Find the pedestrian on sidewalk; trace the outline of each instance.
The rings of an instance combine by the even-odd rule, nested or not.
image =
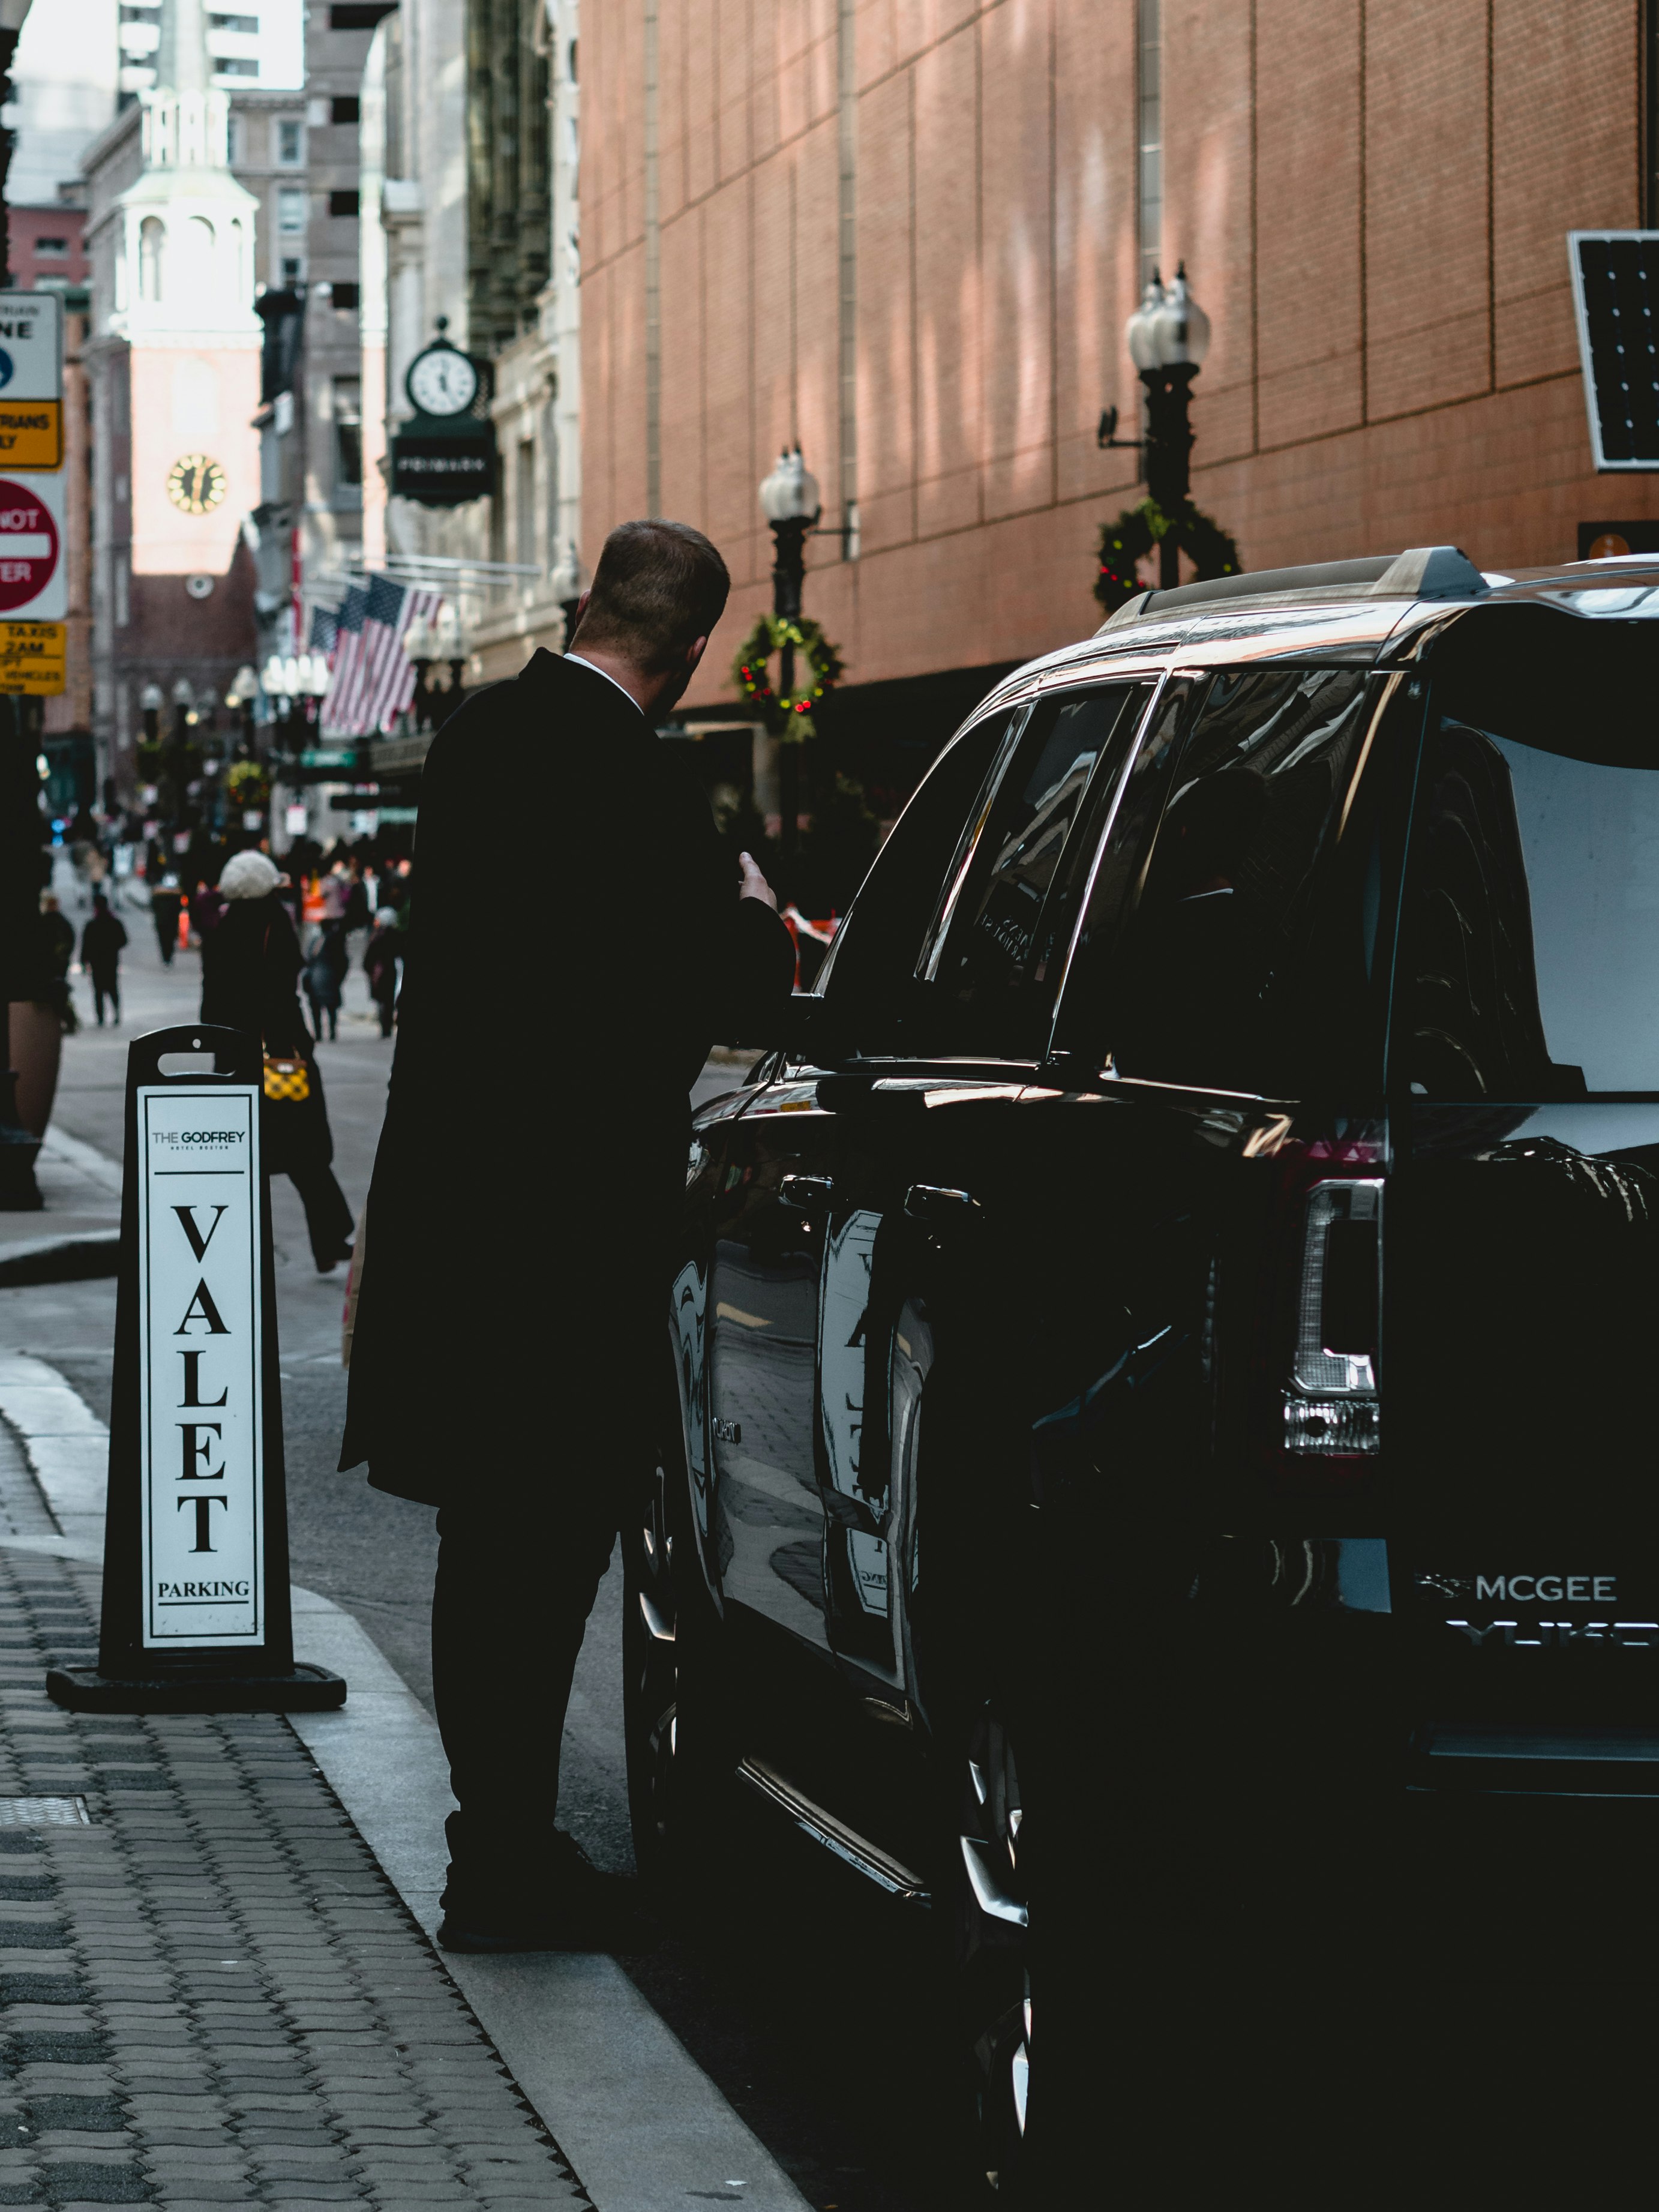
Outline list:
[[[41,894],[40,933],[42,974],[50,983],[50,1005],[57,1015],[64,1034],[74,1034],[80,1026],[68,978],[76,944],[75,927],[61,911],[58,897],[50,890]]]
[[[387,907],[377,910],[374,927],[363,956],[363,964],[372,998],[377,1008],[382,1036],[392,1036],[398,981],[398,965],[404,954],[406,940],[394,908]]]
[[[311,1008],[313,1030],[318,1042],[323,1041],[325,1021],[330,1042],[337,1041],[337,1026],[344,977],[350,962],[343,921],[330,920],[313,935],[303,974],[304,992]]]
[[[81,965],[91,978],[97,1026],[105,1026],[105,1001],[109,1001],[113,1025],[119,1024],[120,1011],[118,967],[120,952],[129,941],[124,926],[110,909],[106,896],[100,891],[94,894],[93,915],[82,932]]]
[[[653,520],[623,524],[607,541],[567,654],[538,651],[518,678],[471,697],[439,733],[423,766],[419,842],[422,888],[410,931],[394,1071],[371,1191],[341,1467],[368,1462],[374,1486],[441,1508],[433,1627],[434,1698],[456,1798],[441,1941],[453,1949],[625,1948],[641,1938],[629,1884],[597,1872],[554,1821],[562,1728],[585,1626],[623,1518],[643,1498],[663,1389],[673,1236],[690,1136],[689,1091],[713,1042],[781,1007],[791,988],[794,955],[769,886],[748,854],[733,871],[699,782],[653,731],[690,681],[725,605],[730,580],[715,547],[689,526]],[[580,758],[629,797],[629,866],[621,871],[612,842],[573,822],[559,842],[556,927],[547,921],[547,870],[506,870],[493,888],[492,936],[502,945],[543,947],[534,1028],[526,1033],[518,959],[479,959],[475,902],[477,857],[494,848],[493,793],[539,787],[561,761]],[[624,1079],[604,1100],[604,1159],[562,1141],[550,1039],[614,1066],[647,1039],[679,1080],[667,1088]],[[678,957],[664,960],[657,935],[662,911],[677,917]],[[535,1756],[525,1757],[526,1698],[537,1720]]]
[[[325,1274],[350,1256],[355,1218],[331,1170],[332,1143],[320,1079],[298,996],[301,951],[288,911],[276,895],[280,873],[267,855],[252,848],[234,855],[226,864],[218,886],[226,903],[222,917],[204,940],[201,1020],[236,1029],[260,1038],[266,1060],[294,1062],[304,1070],[304,1097],[264,1096],[260,1104],[261,1152],[267,1175],[287,1174],[301,1199],[317,1269]]]
[[[175,877],[170,872],[163,875],[151,891],[151,912],[163,965],[170,968],[178,946],[180,911],[184,896]]]

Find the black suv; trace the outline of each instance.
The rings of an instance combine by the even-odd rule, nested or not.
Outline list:
[[[1389,1787],[1643,1790],[1659,1770],[1650,1682],[1659,1636],[1658,1483],[1645,1404],[1659,1305],[1659,563],[1605,562],[1499,577],[1447,547],[1141,594],[1088,641],[1026,666],[989,696],[938,758],[875,862],[810,996],[744,1087],[699,1113],[687,1178],[657,1494],[627,1546],[630,1783],[641,1862],[657,1866],[716,1815],[712,1792],[732,1776],[884,1891],[933,1907],[950,1944],[982,2173],[1006,2187],[1020,2160],[1033,2051],[1030,1837],[1087,1802],[1055,1769],[1101,1756],[1085,1736],[1057,1756],[1037,1742],[1062,1669],[1132,1620],[1139,1648],[1201,1650],[1224,1671],[1270,1648],[1287,1712],[1300,1665],[1325,1688],[1322,1753],[1367,1762]],[[1243,1729],[1285,1719],[1243,1702]]]

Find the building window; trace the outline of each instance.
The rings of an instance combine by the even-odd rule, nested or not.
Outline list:
[[[257,36],[259,27],[259,18],[256,15],[236,15],[213,13],[209,15],[209,25],[212,30]]]
[[[259,70],[258,58],[215,56],[212,62],[215,73],[219,76],[246,79],[257,79]]]
[[[296,286],[303,281],[303,262],[300,257],[283,257],[280,264],[282,283],[284,288]]]
[[[160,217],[149,216],[141,222],[139,239],[140,276],[140,298],[147,301],[159,302],[162,296],[163,260],[165,240],[164,226]]]
[[[331,217],[356,218],[359,213],[359,192],[356,190],[331,190],[328,197],[329,204],[328,211]]]
[[[303,165],[304,148],[301,123],[297,118],[277,118],[276,128],[276,161],[279,166],[297,167]]]
[[[1139,225],[1142,287],[1150,282],[1161,260],[1162,191],[1161,44],[1160,0],[1138,0],[1138,179]]]
[[[356,125],[360,120],[360,100],[358,95],[333,95],[331,105],[331,122],[336,125]]]
[[[373,31],[384,16],[394,11],[398,0],[335,0],[329,11],[329,28],[337,31]]]
[[[244,156],[243,117],[230,113],[226,119],[227,161],[233,168],[240,165]]]
[[[533,565],[537,559],[535,495],[536,455],[533,441],[523,439],[517,447],[515,473],[515,509],[516,561],[520,564]]]
[[[355,377],[335,378],[333,385],[333,408],[337,489],[361,489],[362,479],[361,380]]]
[[[303,234],[307,224],[307,193],[302,188],[285,187],[279,189],[276,195],[278,231],[286,235]]]
[[[66,259],[68,255],[68,241],[64,238],[52,236],[40,236],[34,240],[33,252],[37,258],[55,258]]]
[[[344,313],[356,313],[360,304],[360,285],[356,282],[335,282],[331,289],[332,304],[337,310]]]

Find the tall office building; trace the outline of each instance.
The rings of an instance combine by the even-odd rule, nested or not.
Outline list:
[[[304,82],[305,0],[241,0],[247,12],[229,12],[228,8],[216,9],[205,16],[204,29],[210,86],[219,89],[298,89]],[[119,0],[119,90],[125,103],[156,87],[158,58],[163,35],[164,0]]]

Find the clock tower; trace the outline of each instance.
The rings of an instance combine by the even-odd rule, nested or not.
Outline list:
[[[260,499],[257,412],[262,325],[254,311],[256,198],[230,173],[228,93],[213,83],[204,0],[162,0],[155,87],[142,94],[131,180],[101,210],[94,257],[106,281],[94,283],[94,367],[107,481],[94,495],[108,518],[94,617],[100,723],[113,738],[110,758],[118,787],[141,787],[149,779],[135,752],[146,696],[161,689],[168,708],[217,706],[254,650],[252,563],[243,526]]]

